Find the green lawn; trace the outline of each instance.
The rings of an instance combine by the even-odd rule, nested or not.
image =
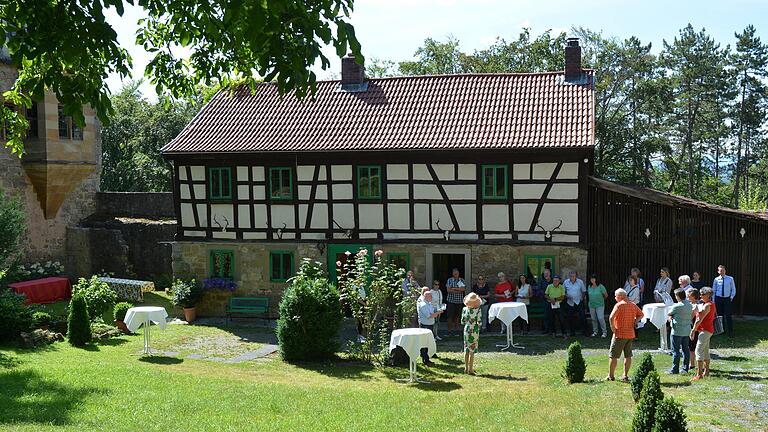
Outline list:
[[[628,384],[617,382],[605,383],[607,340],[584,338],[588,383],[567,386],[559,375],[565,359],[566,341],[538,336],[515,338],[528,349],[510,354],[496,352],[491,346],[502,338],[483,335],[476,363],[477,377],[463,376],[458,337],[439,345],[440,356],[435,367],[427,371],[419,365],[419,370],[432,384],[406,385],[394,381],[407,375],[407,368],[380,369],[345,361],[297,365],[284,364],[276,355],[240,364],[188,359],[184,351],[175,356],[140,358],[141,336],[124,336],[83,351],[61,342],[46,349],[28,351],[5,348],[0,366],[0,430],[41,431],[49,430],[166,431],[187,430],[236,431],[361,430],[463,430],[578,431],[628,431],[634,407]],[[703,382],[688,383],[689,377],[662,375],[663,391],[684,403],[691,430],[765,430],[768,423],[768,321],[738,322],[739,339],[717,337],[712,341],[720,358],[713,360],[713,377]],[[153,331],[154,345],[169,351],[196,337],[236,336],[242,329],[173,325],[164,332]],[[638,347],[649,350],[659,344],[656,334],[645,330]],[[660,372],[669,368],[671,357],[658,353],[653,357]]]

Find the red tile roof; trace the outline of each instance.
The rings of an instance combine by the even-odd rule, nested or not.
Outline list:
[[[164,153],[317,151],[354,151],[490,149],[589,148],[594,146],[594,95],[591,71],[586,71],[586,84],[564,83],[564,72],[525,74],[473,74],[369,79],[367,92],[347,92],[339,90],[339,81],[319,82],[315,98],[301,101],[290,95],[281,98],[274,84],[259,84],[253,94],[246,88],[217,94],[179,135],[162,149]]]

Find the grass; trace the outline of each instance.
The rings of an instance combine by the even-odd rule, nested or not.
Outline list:
[[[315,364],[285,364],[276,355],[244,363],[224,363],[186,358],[182,355],[145,359],[137,355],[142,343],[142,336],[124,336],[84,351],[62,343],[34,351],[7,348],[0,351],[0,429],[13,431],[80,430],[132,431],[209,430],[223,431],[370,430],[471,430],[564,431],[629,430],[634,407],[628,383],[600,381],[607,373],[607,339],[581,338],[587,366],[586,383],[568,385],[560,375],[565,362],[567,342],[542,336],[515,337],[527,350],[499,354],[492,346],[503,338],[483,334],[476,362],[477,377],[463,376],[459,337],[440,344],[436,367],[426,370],[419,364],[419,373],[432,384],[404,385],[394,381],[407,376],[407,368],[377,368],[345,360]],[[768,427],[768,321],[738,321],[739,339],[713,338],[714,352],[721,357],[713,360],[713,378],[692,384],[687,376],[662,375],[663,391],[684,404],[690,430],[760,431]],[[235,336],[246,330],[196,326],[172,325],[165,332],[153,331],[153,344],[173,349],[196,337]],[[658,345],[658,334],[644,330],[637,348],[650,350]],[[672,360],[667,355],[653,354],[658,371],[668,370]]]

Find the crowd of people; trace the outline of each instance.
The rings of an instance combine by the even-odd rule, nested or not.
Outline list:
[[[520,274],[513,283],[502,271],[497,274],[497,282],[492,288],[484,275],[479,275],[475,284],[470,287],[461,276],[460,271],[455,269],[445,283],[445,295],[440,280],[434,280],[431,287],[420,287],[412,271],[408,272],[402,287],[404,296],[418,297],[417,305],[418,325],[432,330],[436,340],[442,340],[441,336],[464,336],[465,373],[474,374],[474,355],[477,350],[480,334],[489,331],[488,310],[491,303],[516,301],[530,307],[533,302],[543,302],[543,329],[546,334],[563,337],[574,336],[578,330],[586,336],[607,338],[609,327],[612,335],[609,351],[609,374],[606,379],[615,380],[614,374],[619,358],[624,357],[624,373],[620,378],[626,381],[632,358],[632,343],[636,338],[636,328],[643,316],[640,306],[646,295],[646,285],[638,268],[632,268],[624,286],[614,291],[615,303],[606,325],[605,308],[609,293],[596,274],[591,274],[586,285],[576,271],[570,271],[564,281],[547,266],[538,281],[529,275]],[[715,320],[719,313],[722,317],[724,329],[732,338],[733,328],[731,304],[736,294],[735,280],[726,273],[726,266],[720,265],[711,287],[705,286],[699,271],[679,276],[676,290],[668,268],[661,268],[659,277],[651,294],[655,302],[669,304],[668,322],[671,329],[672,365],[669,373],[694,371],[693,380],[709,376],[709,342],[714,332]],[[530,324],[524,320],[518,320],[524,334],[530,332]],[[446,315],[446,329],[442,334],[439,328],[442,314]],[[425,364],[432,364],[425,351],[421,353]],[[501,323],[501,333],[506,331],[505,325]],[[590,318],[591,326],[587,326],[587,314]]]

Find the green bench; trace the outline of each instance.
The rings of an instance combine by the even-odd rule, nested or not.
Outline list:
[[[528,310],[529,326],[533,320],[541,320],[543,327],[543,322],[545,318],[545,306],[546,302],[542,300],[532,300],[528,306]]]
[[[228,325],[230,318],[234,315],[261,315],[261,318],[269,320],[268,311],[269,313],[269,299],[266,297],[231,297],[226,310],[226,322]]]

